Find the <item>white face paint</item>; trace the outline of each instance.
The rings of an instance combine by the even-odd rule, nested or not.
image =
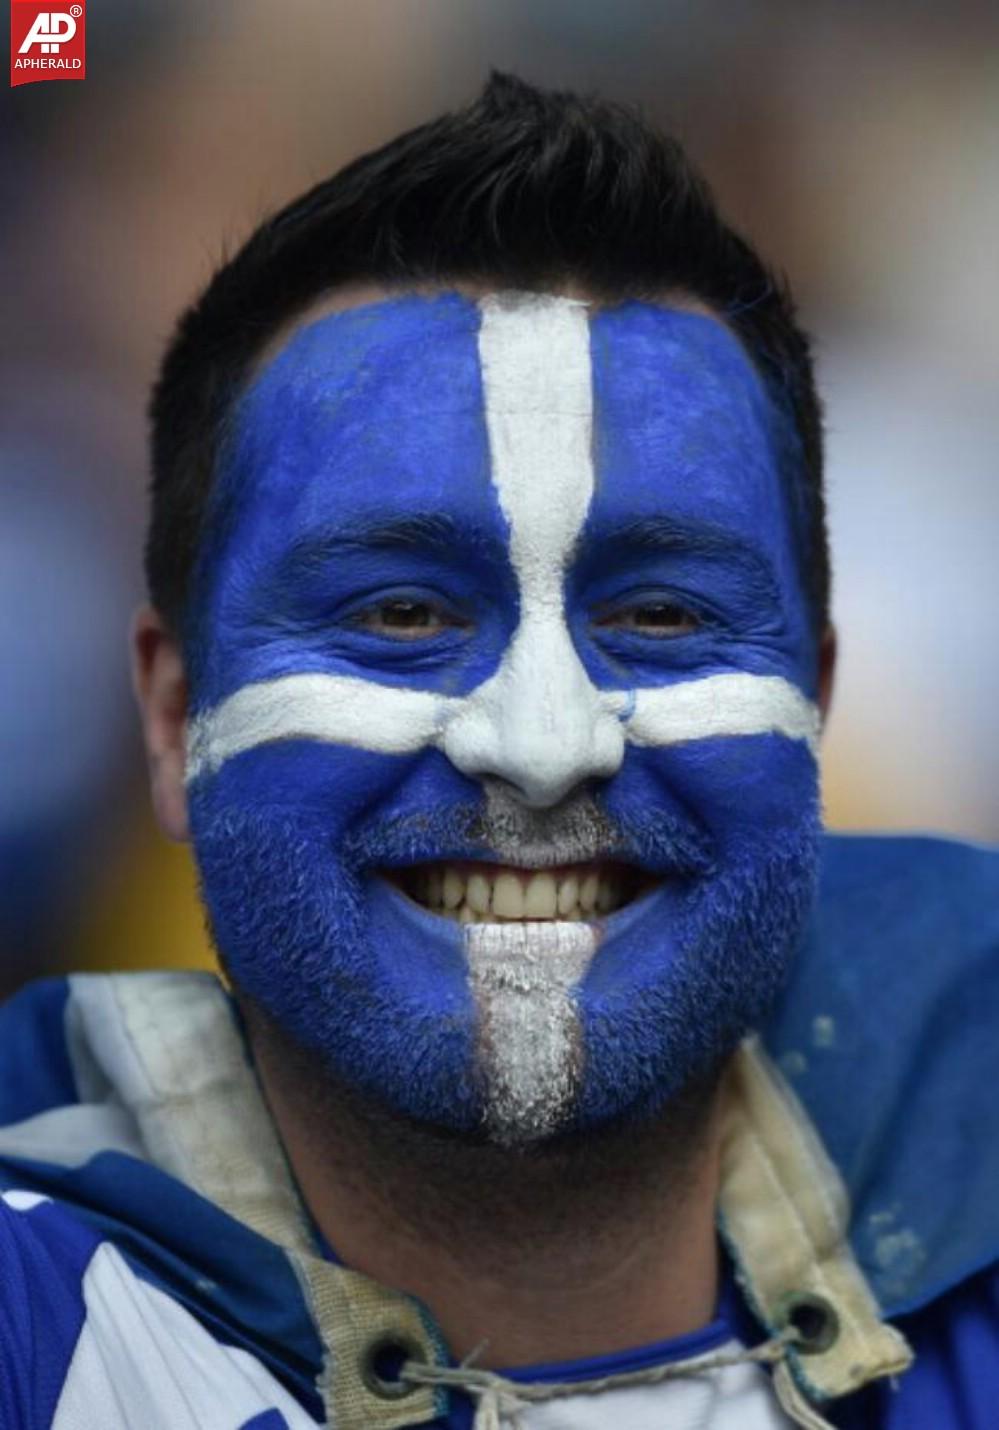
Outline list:
[[[564,574],[588,512],[594,489],[592,454],[592,387],[587,310],[581,302],[533,295],[513,295],[483,300],[479,346],[492,476],[501,509],[510,526],[510,557],[519,588],[520,624],[496,674],[471,694],[460,713],[448,721],[441,746],[446,755],[463,773],[501,777],[529,806],[552,807],[587,779],[611,777],[620,766],[624,745],[620,722],[588,677],[573,644],[564,615]]]
[[[611,777],[620,766],[624,743],[620,724],[590,681],[573,644],[564,614],[564,575],[593,497],[592,391],[587,310],[582,303],[530,294],[484,299],[479,344],[492,479],[510,530],[510,558],[518,583],[521,621],[495,675],[478,688],[446,729],[442,747],[452,764],[470,776],[498,778],[530,807],[551,808],[589,779]],[[572,1099],[581,1050],[572,990],[584,974],[597,945],[593,931],[585,925],[481,925],[466,930],[466,947],[481,1024],[480,1069],[485,1075],[488,1115],[494,1137],[507,1143],[537,1140],[556,1130]]]
[[[585,973],[597,946],[594,928],[582,923],[527,922],[518,924],[487,924],[470,926],[465,933],[472,988],[480,1013],[479,1071],[485,1086],[489,1133],[498,1141],[511,1146],[539,1140],[557,1130],[573,1101],[580,1075],[582,1050],[572,990]]]
[[[228,760],[251,749],[278,741],[303,739],[386,754],[409,754],[428,747],[454,750],[449,740],[453,725],[463,720],[466,731],[482,724],[482,707],[475,698],[492,684],[491,680],[468,697],[447,697],[424,691],[387,686],[360,678],[308,673],[247,685],[213,709],[191,720],[188,730],[187,782],[216,771]],[[781,677],[737,673],[700,677],[665,687],[595,692],[602,712],[619,724],[627,743],[662,748],[716,736],[776,734],[805,742],[817,752],[820,720],[816,706],[795,685]]]

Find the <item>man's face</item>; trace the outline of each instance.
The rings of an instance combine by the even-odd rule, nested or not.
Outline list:
[[[234,982],[347,1082],[399,1112],[449,1129],[520,1143],[654,1109],[726,1053],[767,1008],[787,968],[811,898],[817,847],[815,654],[778,464],[792,439],[737,340],[713,317],[636,303],[601,311],[567,298],[505,294],[474,298],[399,296],[302,325],[244,394],[221,467],[201,570],[201,633],[190,653],[194,702],[188,772],[192,833],[215,936]]]

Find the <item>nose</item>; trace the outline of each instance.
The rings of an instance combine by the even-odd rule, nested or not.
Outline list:
[[[610,778],[620,767],[624,751],[624,734],[616,715],[606,708],[580,660],[560,612],[526,619],[521,625],[496,673],[468,696],[443,733],[442,750],[458,769],[472,778],[499,778],[508,784],[528,806],[542,809],[554,806],[587,780]]]

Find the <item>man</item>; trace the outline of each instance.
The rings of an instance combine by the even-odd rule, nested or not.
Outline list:
[[[819,415],[806,343],[784,290],[721,219],[678,148],[623,111],[495,77],[478,103],[364,157],[263,225],[180,323],[153,400],[154,484],[148,567],[152,604],[135,623],[135,664],[158,817],[171,837],[191,840],[230,996],[204,975],[79,978],[29,991],[4,1013],[0,1337],[4,1427],[496,1426],[981,1427],[994,1423],[999,1376],[990,1055],[994,866],[985,853],[930,841],[822,841],[815,751],[832,677]],[[752,1029],[799,1084],[801,1105]]]

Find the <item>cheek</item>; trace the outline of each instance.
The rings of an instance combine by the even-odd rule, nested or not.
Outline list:
[[[460,774],[440,752],[428,749],[409,756],[392,756],[307,741],[289,741],[257,747],[227,761],[215,775],[196,781],[188,793],[196,845],[200,831],[241,816],[293,826],[323,852],[323,866],[344,865],[353,871],[467,855],[470,825],[482,814],[482,787]]]
[[[215,812],[229,808],[281,812],[303,819],[307,823],[320,822],[332,844],[347,830],[372,815],[410,773],[418,757],[389,756],[340,747],[324,746],[308,741],[289,741],[255,748],[231,759],[194,791],[192,807]]]
[[[481,805],[463,798],[467,785],[435,751],[403,760],[301,743],[260,748],[228,762],[215,777],[197,783],[191,797],[194,844],[207,900],[222,948],[244,967],[249,960],[261,968],[285,964],[290,953],[298,970],[320,980],[322,967],[348,968],[413,1005],[433,1005],[443,983],[464,982],[463,938],[457,925],[409,908],[379,875],[388,866],[435,859],[454,846],[467,853],[466,831]]]
[[[704,836],[717,856],[777,837],[815,816],[818,806],[818,772],[815,759],[804,742],[769,734],[710,738],[665,748],[630,748],[621,771],[608,789],[604,803],[611,815],[631,816],[637,811],[659,810]]]

